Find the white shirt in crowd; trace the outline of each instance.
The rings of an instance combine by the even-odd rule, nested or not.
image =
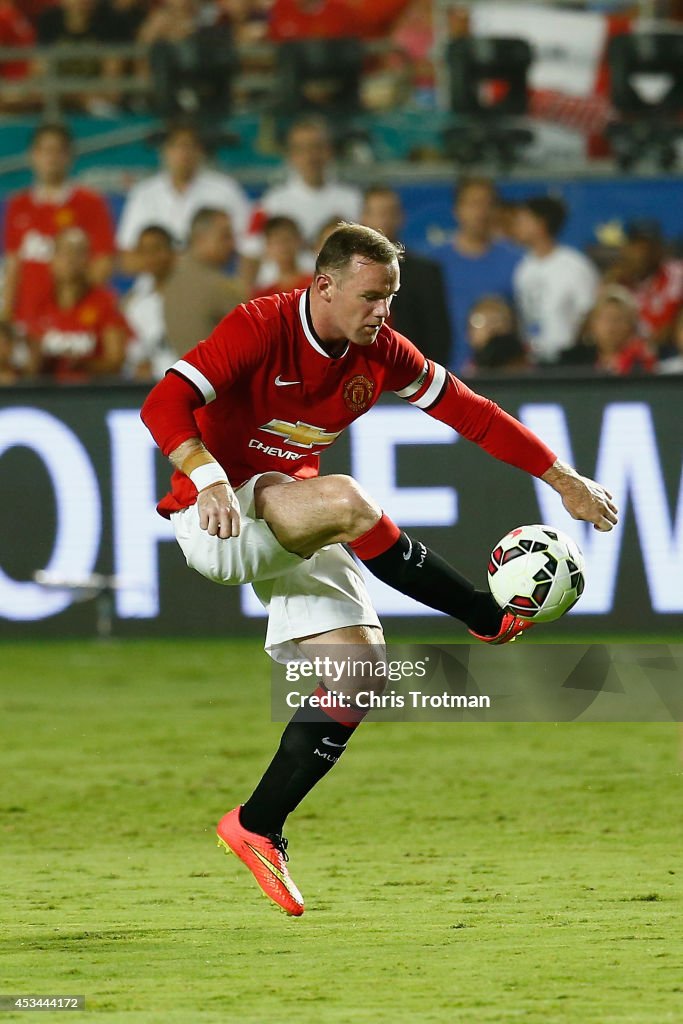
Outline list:
[[[134,248],[142,230],[151,225],[158,225],[167,229],[179,243],[186,244],[193,215],[204,207],[220,209],[230,216],[238,244],[248,228],[250,216],[250,203],[241,186],[228,175],[209,169],[201,169],[182,193],[175,189],[168,174],[162,172],[139,182],[132,188],[124,205],[118,227],[116,240],[119,249],[128,251]]]
[[[357,188],[329,179],[319,188],[314,188],[305,183],[299,174],[292,172],[285,182],[266,191],[257,206],[268,218],[276,216],[288,216],[297,223],[307,244],[313,245],[321,228],[334,217],[344,220],[357,221],[360,215],[362,204],[362,194]],[[263,237],[259,232],[248,236],[241,251],[246,255],[259,259],[263,250]]]
[[[177,360],[177,356],[169,346],[166,337],[166,328],[163,299],[162,295],[156,290],[154,278],[148,274],[140,274],[135,280],[123,303],[123,312],[133,332],[134,336],[127,348],[125,370],[126,376],[134,376],[138,365],[149,364],[154,379],[161,379],[169,367]]]
[[[517,266],[514,275],[515,302],[520,315],[523,334],[534,359],[546,363],[556,361],[562,351],[573,345],[583,320],[594,304],[599,278],[593,264],[579,251],[568,246],[558,245],[547,256],[539,257],[530,252],[526,253]]]

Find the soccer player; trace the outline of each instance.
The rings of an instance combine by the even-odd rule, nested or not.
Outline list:
[[[175,469],[171,491],[159,504],[160,513],[171,518],[188,565],[214,581],[225,584],[251,583],[269,614],[265,649],[278,661],[306,654],[321,644],[350,644],[363,651],[363,660],[383,658],[383,635],[362,577],[346,544],[373,574],[405,594],[463,621],[476,637],[494,644],[514,639],[529,623],[501,610],[492,599],[416,539],[405,534],[349,476],[317,477],[319,456],[352,421],[367,411],[384,391],[391,391],[476,442],[492,455],[544,479],[559,492],[570,515],[610,531],[617,517],[609,492],[559,461],[535,435],[489,400],[479,396],[384,323],[399,285],[401,247],[370,228],[346,223],[332,233],[319,253],[313,284],[307,289],[253,300],[230,313],[209,337],[176,363],[146,399],[141,416]],[[361,709],[332,707],[322,686],[315,693],[324,704],[311,722],[311,707],[298,710],[285,729],[276,754],[248,801],[226,814],[218,824],[219,841],[247,864],[265,893],[290,916],[303,914],[303,899],[288,873],[284,819],[338,760],[363,716]],[[349,678],[334,686],[349,701],[369,683]]]

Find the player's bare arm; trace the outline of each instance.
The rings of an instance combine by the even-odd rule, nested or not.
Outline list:
[[[198,490],[197,505],[201,528],[207,531],[210,536],[217,536],[221,539],[240,536],[240,513],[237,499],[224,471],[199,438],[192,438],[185,441],[172,451],[169,457],[174,467],[190,477]]]
[[[557,459],[554,464],[540,477],[560,494],[564,507],[574,519],[592,522],[595,529],[604,532],[610,531],[618,521],[618,512],[611,493],[598,483],[577,473],[571,466]]]

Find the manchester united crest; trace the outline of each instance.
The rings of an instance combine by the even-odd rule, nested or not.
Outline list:
[[[343,395],[346,406],[353,412],[359,413],[366,409],[369,405],[371,401],[375,385],[373,381],[362,375],[355,375],[347,381],[344,387]]]

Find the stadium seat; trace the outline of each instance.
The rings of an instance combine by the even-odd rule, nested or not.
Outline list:
[[[304,113],[318,113],[330,118],[352,116],[360,112],[359,85],[363,61],[363,51],[361,41],[355,38],[307,39],[281,43],[277,52],[277,84],[276,113],[295,117]]]
[[[531,45],[522,38],[464,37],[451,40],[446,55],[449,79],[449,101],[451,113],[458,116],[443,135],[447,154],[461,164],[475,163],[489,157],[505,168],[515,163],[521,150],[533,140],[533,135],[527,124],[522,121],[528,110],[527,78],[532,59]]]
[[[607,55],[610,74],[610,97],[620,118],[610,124],[607,131],[617,162],[622,169],[628,169],[643,157],[653,159],[664,169],[672,168],[676,158],[675,142],[683,133],[683,36],[679,33],[654,32],[616,35],[610,40]]]

